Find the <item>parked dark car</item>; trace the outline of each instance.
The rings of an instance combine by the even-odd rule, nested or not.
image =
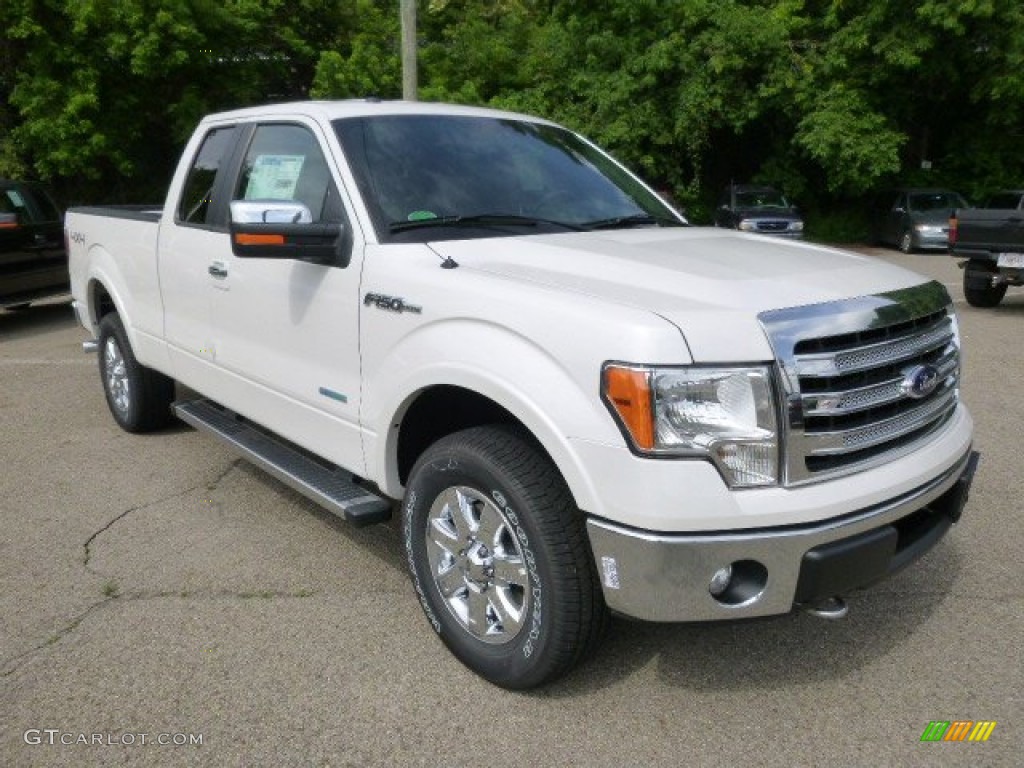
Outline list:
[[[743,231],[774,235],[792,238],[803,238],[803,220],[797,208],[780,192],[769,186],[732,184],[724,190],[715,212],[715,226],[736,229]]]
[[[67,256],[63,236],[62,213],[47,190],[38,183],[0,179],[0,308],[23,308],[35,300],[70,292]]]
[[[876,198],[872,212],[872,239],[877,243],[895,246],[904,253],[910,253],[916,250],[933,250],[946,252],[948,245],[948,221],[953,209],[970,207],[963,197],[955,191],[933,188],[905,188],[884,192]]]

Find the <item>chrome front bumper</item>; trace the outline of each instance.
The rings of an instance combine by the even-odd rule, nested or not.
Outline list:
[[[798,603],[808,603],[869,585],[903,568],[933,547],[960,517],[978,461],[978,454],[970,450],[947,471],[925,485],[890,502],[815,525],[693,535],[668,535],[635,530],[597,519],[588,520],[587,529],[608,608],[618,614],[642,620],[669,622],[726,620],[787,613]],[[732,565],[736,584],[715,598],[708,589],[714,575],[725,566]]]

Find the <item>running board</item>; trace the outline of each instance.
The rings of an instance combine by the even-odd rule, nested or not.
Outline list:
[[[172,410],[181,419],[197,429],[209,432],[228,444],[251,462],[290,487],[352,524],[362,526],[383,522],[391,518],[391,502],[355,483],[351,474],[339,468],[315,460],[286,441],[207,399],[200,399],[173,402]]]

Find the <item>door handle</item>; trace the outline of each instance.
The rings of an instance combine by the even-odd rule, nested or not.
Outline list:
[[[212,276],[221,279],[228,277],[228,271],[226,265],[222,262],[218,261],[212,263],[208,268],[208,273]]]

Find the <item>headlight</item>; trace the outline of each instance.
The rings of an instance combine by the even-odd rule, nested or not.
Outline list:
[[[699,456],[711,458],[731,487],[775,485],[778,481],[779,450],[775,403],[772,395],[771,374],[769,367],[717,368],[649,368],[607,364],[603,373],[603,396],[637,451],[654,456]]]
[[[738,223],[737,228],[743,231],[753,231],[756,229],[754,221],[743,219]]]
[[[804,229],[804,225],[803,221],[794,221],[790,223],[789,227],[790,231],[802,232]]]

